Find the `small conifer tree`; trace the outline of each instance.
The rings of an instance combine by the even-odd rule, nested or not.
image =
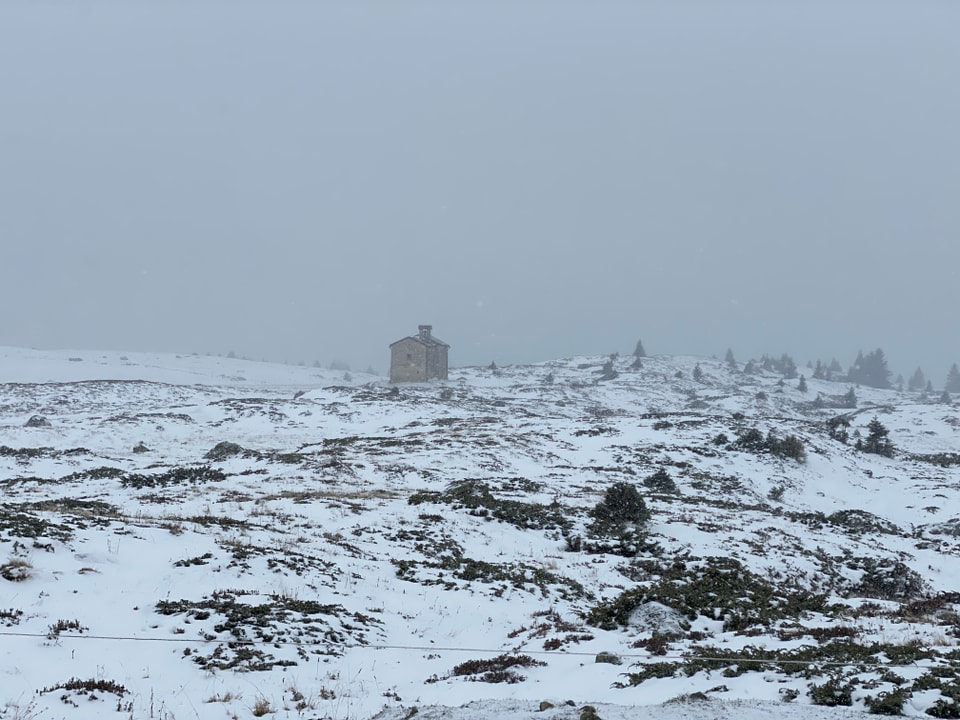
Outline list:
[[[733,370],[737,370],[737,365],[732,349],[728,348],[726,352],[725,359],[726,364]]]
[[[590,512],[593,521],[587,529],[588,536],[600,540],[596,543],[586,543],[589,552],[610,552],[629,557],[636,555],[644,543],[644,533],[643,526],[650,517],[650,513],[636,487],[631,483],[621,482],[613,485],[606,491],[603,499]]]
[[[950,367],[944,387],[945,391],[952,393],[960,393],[960,369],[956,363],[953,363]]]
[[[922,369],[918,367],[908,380],[907,387],[908,390],[914,392],[922,391],[924,388],[926,383],[926,379]]]
[[[850,387],[843,397],[841,403],[841,407],[845,408],[852,409],[857,407],[857,399],[856,394],[853,387]]]
[[[883,351],[879,348],[865,355],[860,351],[847,376],[847,381],[876,388],[886,389],[892,387],[889,378],[890,374]]]
[[[826,379],[829,381],[834,379],[843,372],[842,366],[836,358],[832,358],[831,362],[827,369],[827,375]]]
[[[615,370],[613,360],[611,359],[606,361],[601,370],[601,380],[613,380],[620,374]]]
[[[590,511],[595,531],[608,531],[614,528],[618,529],[627,524],[643,524],[649,519],[650,513],[637,489],[633,484],[625,482],[618,482],[609,487],[606,491],[603,499]]]
[[[666,470],[661,467],[654,473],[643,480],[644,485],[653,492],[664,493],[677,493],[678,490],[675,482]]]
[[[798,371],[795,363],[789,355],[783,353],[780,365],[782,374],[784,379],[794,379],[798,377]]]
[[[894,447],[892,443],[889,439],[889,430],[881,423],[877,417],[874,417],[867,426],[868,432],[867,438],[863,440],[858,440],[857,447],[864,452],[876,454],[886,457],[893,457],[894,451]]]

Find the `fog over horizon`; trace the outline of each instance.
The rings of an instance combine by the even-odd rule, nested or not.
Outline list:
[[[960,4],[949,2],[504,2],[478,3],[136,2],[40,3],[6,0],[0,14],[0,345],[46,348],[196,352],[387,370],[389,344],[427,324],[451,346],[450,365],[528,363],[575,355],[630,353],[640,337],[650,354],[717,355],[731,347],[739,361],[788,352],[799,364],[835,358],[847,369],[859,351],[883,348],[894,376],[921,368],[938,388],[960,353],[957,313],[960,260]]]

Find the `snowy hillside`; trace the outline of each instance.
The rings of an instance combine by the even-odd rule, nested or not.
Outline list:
[[[828,718],[866,712],[960,718],[960,411],[913,394],[855,388],[856,408],[844,407],[847,384],[809,380],[807,391],[773,373],[747,374],[716,360],[680,357],[616,358],[576,358],[523,367],[453,369],[447,382],[393,387],[374,376],[199,356],[0,350],[0,718],[200,717],[353,718],[629,718],[643,705],[650,718]],[[864,451],[887,438],[892,456]],[[650,517],[638,517],[634,488]]]

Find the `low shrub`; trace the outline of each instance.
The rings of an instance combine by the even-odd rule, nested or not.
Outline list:
[[[447,504],[468,509],[473,514],[484,515],[488,514],[496,519],[513,525],[522,529],[568,529],[571,524],[563,507],[558,502],[547,505],[494,497],[489,485],[479,480],[469,479],[451,483],[444,492],[428,491],[420,491],[411,495],[408,502],[411,506],[427,503]]]
[[[811,700],[811,704],[816,705],[832,707],[852,705],[852,693],[855,687],[851,681],[843,682],[840,677],[836,676],[830,678],[822,684],[811,684],[808,689],[808,694]]]
[[[470,679],[481,682],[494,683],[515,683],[523,681],[525,677],[515,672],[513,668],[520,667],[524,668],[546,666],[546,663],[535,659],[527,655],[520,655],[504,654],[487,660],[469,660],[454,667],[450,674],[454,676],[475,676]]]
[[[792,459],[800,463],[806,462],[806,453],[804,443],[799,437],[791,434],[781,438],[771,429],[765,436],[758,428],[749,428],[741,433],[732,444],[734,448],[757,454],[768,454],[781,458]]]

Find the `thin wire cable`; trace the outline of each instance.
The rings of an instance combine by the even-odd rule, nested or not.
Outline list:
[[[597,653],[582,651],[515,649],[502,648],[496,649],[472,647],[401,645],[373,643],[367,644],[340,644],[314,640],[301,641],[289,640],[268,641],[245,639],[196,638],[176,637],[172,638],[85,634],[57,635],[21,632],[0,632],[0,637],[39,638],[53,641],[72,640],[89,640],[194,644],[209,644],[216,643],[237,646],[286,646],[311,647],[320,646],[351,650],[392,650],[412,652],[463,652],[489,654],[502,654],[521,653],[529,655],[580,657],[596,657]],[[918,663],[846,662],[811,659],[807,660],[783,658],[723,657],[669,654],[655,655],[632,653],[616,653],[619,658],[637,658],[654,662],[669,660],[682,662],[692,661],[724,662],[729,664],[746,663],[782,665],[813,665],[835,667],[894,668],[922,668]]]

